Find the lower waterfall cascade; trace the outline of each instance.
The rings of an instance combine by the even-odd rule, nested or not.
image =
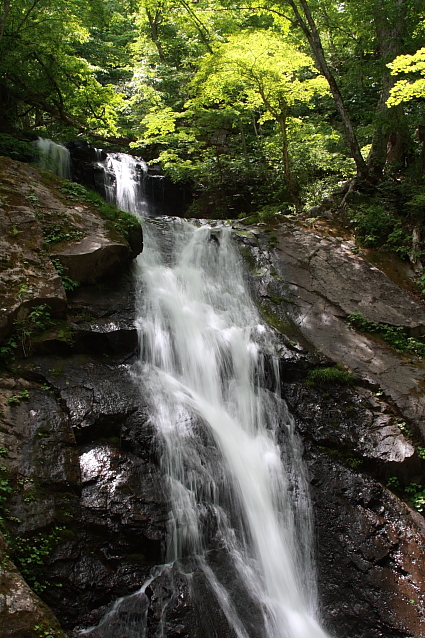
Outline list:
[[[227,226],[194,226],[183,220],[157,218],[144,222],[145,249],[137,261],[136,284],[138,290],[137,325],[140,335],[141,357],[133,373],[150,407],[151,419],[157,431],[159,453],[171,505],[165,570],[172,565],[190,578],[192,570],[201,571],[234,636],[238,638],[327,638],[318,622],[312,536],[312,518],[300,441],[294,430],[294,422],[279,394],[278,360],[273,354],[275,335],[261,320],[247,290],[240,259]],[[136,594],[116,602],[98,627],[83,631],[81,635],[108,638],[116,637],[117,623],[126,637],[168,636],[165,629],[155,635],[148,632],[146,610],[136,627],[128,610],[138,605],[141,609],[148,604],[146,590],[153,578]],[[274,362],[273,388],[267,390],[265,376],[265,354]],[[224,579],[211,556],[221,555],[233,576]],[[211,637],[221,635],[211,626]]]

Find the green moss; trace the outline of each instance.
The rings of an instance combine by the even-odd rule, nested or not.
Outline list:
[[[353,375],[340,366],[334,367],[317,367],[310,371],[307,376],[306,383],[311,386],[341,385],[346,385],[344,386],[352,385],[354,381]]]
[[[291,323],[287,321],[281,319],[276,315],[269,309],[262,304],[260,308],[261,313],[266,322],[273,327],[279,332],[288,335],[293,332],[293,327]]]

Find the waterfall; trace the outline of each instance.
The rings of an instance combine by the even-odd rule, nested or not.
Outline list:
[[[202,571],[237,638],[326,638],[316,619],[315,575],[311,553],[312,541],[311,511],[300,442],[294,430],[294,423],[279,392],[278,365],[275,369],[274,389],[267,389],[264,372],[265,352],[273,359],[274,332],[262,322],[247,290],[238,253],[233,245],[230,228],[203,226],[197,228],[182,220],[151,220],[144,224],[145,248],[137,263],[137,284],[139,289],[138,322],[141,344],[141,361],[136,375],[150,404],[152,418],[158,433],[162,466],[173,504],[166,561],[192,565]],[[223,556],[233,576],[224,578],[211,554]]]
[[[102,152],[95,148],[98,160],[98,166],[102,168],[104,172],[104,184],[106,199],[110,202],[114,204],[123,211],[130,212],[145,216],[149,214],[148,204],[144,195],[144,184],[148,169],[146,164],[141,158],[132,156],[124,153],[106,153],[106,159],[102,160]]]
[[[37,164],[40,167],[51,171],[62,178],[71,179],[70,158],[70,154],[68,149],[64,145],[56,143],[48,139],[39,138],[35,143],[40,153]]]

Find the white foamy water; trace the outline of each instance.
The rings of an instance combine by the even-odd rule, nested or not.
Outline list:
[[[38,138],[38,139],[35,143],[41,153],[36,164],[40,167],[51,171],[62,178],[71,179],[70,158],[69,150],[61,144],[56,143],[49,139]]]
[[[119,209],[144,216],[148,215],[148,204],[144,196],[144,182],[148,168],[146,163],[140,158],[122,153],[108,153],[106,160],[99,162],[105,172],[105,187],[107,199],[116,205]]]
[[[279,394],[279,381],[277,371],[273,390],[266,390],[263,352],[273,352],[274,334],[262,322],[247,290],[238,253],[233,245],[229,228],[195,227],[181,220],[163,220],[144,223],[144,251],[137,261],[137,285],[140,289],[138,315],[141,346],[140,380],[147,395],[160,443],[162,468],[169,488],[172,511],[167,559],[170,563],[192,556],[210,584],[211,589],[238,638],[327,638],[316,618],[316,593],[312,549],[311,511],[300,443],[295,433],[293,420]],[[225,578],[210,557],[211,548],[223,556],[233,576]],[[247,608],[255,610],[255,623],[245,621]]]

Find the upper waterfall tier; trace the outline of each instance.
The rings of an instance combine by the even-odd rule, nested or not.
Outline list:
[[[40,167],[51,171],[60,177],[67,179],[71,179],[70,157],[70,152],[64,145],[56,143],[49,139],[38,138],[38,139],[35,143],[39,151],[39,157],[37,162]]]
[[[145,182],[148,170],[147,164],[141,158],[122,153],[107,153],[105,159],[102,159],[103,153],[100,149],[96,149],[98,160],[98,165],[104,170],[104,187],[107,200],[113,203],[119,208],[124,211],[134,213],[143,216],[147,216],[149,212],[149,207],[145,195]]]

